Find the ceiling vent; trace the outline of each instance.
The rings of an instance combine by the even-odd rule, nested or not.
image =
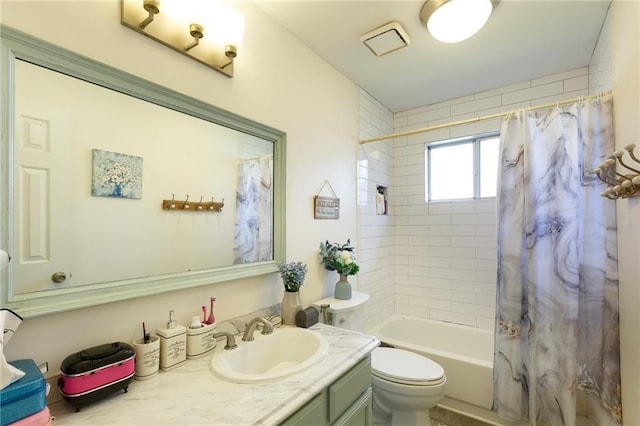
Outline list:
[[[399,22],[390,22],[367,33],[361,36],[360,40],[378,57],[405,47],[410,43],[410,38]]]

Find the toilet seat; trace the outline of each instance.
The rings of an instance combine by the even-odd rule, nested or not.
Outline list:
[[[415,353],[401,349],[382,347],[373,350],[371,356],[371,369],[372,375],[391,382],[402,384],[418,386],[434,386],[442,383],[446,380],[444,369],[438,364],[430,359]]]

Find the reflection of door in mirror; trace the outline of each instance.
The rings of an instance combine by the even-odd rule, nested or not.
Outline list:
[[[20,285],[17,294],[66,287],[201,270],[243,263],[273,260],[273,210],[271,189],[273,154],[273,142],[178,112],[22,61],[16,61],[16,126],[14,182],[14,245],[19,261],[15,262],[14,281]],[[92,196],[91,187],[99,173],[92,159],[94,149],[143,158],[141,199]],[[258,187],[248,193],[257,200],[258,211],[234,199],[242,179],[253,177],[238,172],[252,158],[267,159],[268,166],[259,168]],[[161,202],[173,195],[177,199],[195,201],[225,200],[222,212],[162,211]],[[64,284],[54,283],[51,276],[62,271],[67,277]],[[260,191],[261,183],[268,182],[267,191]],[[239,250],[244,252],[239,261],[236,255]]]
[[[61,214],[64,209],[52,208],[51,200],[55,199],[63,205],[69,202],[67,189],[71,187],[72,172],[71,141],[72,118],[67,110],[52,104],[24,97],[18,97],[15,106],[15,118],[14,171],[15,193],[14,212],[16,243],[14,249],[20,262],[16,262],[15,279],[22,283],[21,292],[25,293],[52,288],[51,275],[57,271],[67,270],[70,255],[73,251],[65,237],[66,231],[70,228],[72,216]],[[51,253],[57,253],[56,258],[52,258]]]

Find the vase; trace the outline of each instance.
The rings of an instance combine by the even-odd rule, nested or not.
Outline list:
[[[281,313],[282,321],[283,325],[296,325],[295,319],[297,312],[303,309],[302,303],[299,291],[291,292],[285,290],[283,299],[281,305]]]
[[[340,279],[336,284],[334,292],[334,298],[342,300],[347,300],[351,299],[352,295],[351,285],[348,280],[348,275],[340,275]]]

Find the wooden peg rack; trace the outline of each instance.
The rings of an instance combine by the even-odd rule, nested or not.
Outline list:
[[[177,200],[173,199],[169,200],[165,199],[162,203],[162,209],[165,210],[184,211],[197,212],[221,212],[224,205],[224,201],[220,202],[212,201],[204,202],[181,200]]]

